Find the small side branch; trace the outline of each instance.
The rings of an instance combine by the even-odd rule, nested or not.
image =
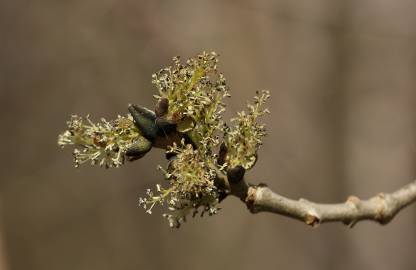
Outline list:
[[[416,201],[416,180],[409,184],[392,193],[385,194],[381,193],[367,200],[361,200],[354,196],[350,196],[345,203],[331,204],[322,204],[309,201],[304,199],[294,200],[285,197],[274,192],[265,185],[254,186],[248,187],[247,192],[244,199],[242,193],[234,194],[246,202],[247,206],[252,213],[266,212],[270,212],[282,215],[302,221],[309,225],[314,226],[322,223],[331,222],[342,222],[351,227],[361,220],[372,220],[384,225],[390,222],[400,210]]]

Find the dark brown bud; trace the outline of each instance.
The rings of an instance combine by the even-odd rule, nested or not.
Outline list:
[[[222,165],[225,163],[228,150],[226,145],[223,141],[220,146],[218,157],[217,163],[221,166]]]
[[[228,180],[230,183],[236,183],[240,182],[243,178],[245,174],[245,168],[240,165],[237,166],[233,168],[230,168],[227,170],[227,174]]]
[[[156,118],[157,117],[161,117],[165,116],[168,112],[169,106],[169,100],[166,98],[160,98],[157,103],[155,109]]]

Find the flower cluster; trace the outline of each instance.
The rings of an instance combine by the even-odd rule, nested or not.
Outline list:
[[[225,109],[224,98],[230,96],[224,76],[217,70],[218,56],[215,52],[208,53],[204,52],[182,63],[179,57],[173,58],[173,65],[163,69],[152,76],[152,81],[158,90],[155,112],[136,105],[129,106],[130,115],[123,117],[119,116],[116,120],[109,122],[103,119],[97,124],[92,123],[87,115],[86,119],[74,115],[68,123],[68,130],[59,136],[58,141],[59,146],[75,145],[74,158],[76,166],[87,161],[106,167],[118,167],[123,164],[126,158],[130,160],[140,158],[153,147],[167,148],[167,156],[170,161],[166,169],[162,169],[167,185],[156,184],[156,191],[147,190],[147,197],[139,199],[139,203],[150,214],[155,205],[166,205],[169,211],[164,214],[171,227],[178,227],[185,221],[188,215],[194,216],[198,213],[211,215],[217,213],[219,201],[229,194],[229,181],[233,172],[242,179],[245,171],[253,167],[257,159],[257,152],[266,133],[264,125],[258,123],[258,119],[269,111],[263,108],[270,95],[268,91],[258,92],[253,104],[249,104],[247,112],[240,112],[232,121],[231,127],[227,126],[221,117]]]
[[[69,145],[75,145],[76,147],[73,152],[75,165],[77,167],[81,164],[90,161],[92,165],[97,165],[108,168],[111,167],[118,167],[124,163],[125,159],[125,153],[131,145],[139,143],[144,144],[148,143],[140,134],[139,130],[136,128],[130,115],[126,117],[119,116],[115,121],[106,121],[103,117],[100,123],[93,123],[87,115],[85,118],[75,115],[67,122],[68,129],[58,136],[58,144],[62,147]]]
[[[191,213],[194,217],[201,210],[201,216],[206,212],[210,215],[215,214],[218,209],[216,205],[218,204],[218,191],[214,183],[216,176],[215,170],[211,169],[197,150],[193,149],[192,145],[186,144],[182,141],[181,145],[174,144],[167,152],[175,154],[175,158],[170,163],[167,170],[160,169],[164,172],[165,178],[169,181],[169,185],[166,189],[157,184],[157,190],[158,194],[156,195],[149,189],[147,193],[148,197],[139,199],[139,204],[145,208],[149,214],[151,213],[153,206],[157,204],[167,204],[170,212],[163,215],[168,219],[170,227],[178,227],[186,220],[186,216]]]
[[[266,134],[265,126],[257,122],[258,118],[269,112],[268,109],[262,108],[270,96],[269,91],[264,90],[261,92],[257,92],[254,100],[254,104],[247,104],[248,112],[243,111],[238,113],[236,118],[230,119],[235,125],[230,129],[228,129],[225,135],[225,140],[227,148],[227,153],[226,162],[228,166],[232,168],[239,165],[243,166],[245,169],[249,169],[253,167],[257,159],[257,152],[262,143],[262,139]]]
[[[223,98],[229,96],[228,89],[224,76],[217,71],[218,55],[214,52],[209,53],[203,52],[196,57],[188,60],[183,65],[178,57],[173,58],[173,65],[165,68],[152,75],[153,83],[159,91],[159,95],[155,95],[156,99],[166,98],[169,103],[169,109],[166,117],[178,124],[178,131],[187,133],[192,139],[196,143],[201,145],[200,150],[204,152],[219,144],[218,137],[215,132],[223,130],[222,114],[225,110],[225,106],[223,102]]]

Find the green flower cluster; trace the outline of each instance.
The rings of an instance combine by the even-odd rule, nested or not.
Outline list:
[[[152,81],[158,91],[155,112],[134,104],[129,107],[130,114],[126,117],[120,117],[110,122],[103,119],[97,124],[92,123],[88,117],[82,118],[74,115],[68,123],[68,130],[59,135],[58,142],[59,146],[76,145],[74,156],[76,166],[87,161],[106,167],[119,167],[126,159],[131,160],[140,158],[153,147],[166,148],[169,163],[166,169],[161,169],[167,181],[165,187],[157,183],[155,192],[150,189],[147,190],[147,197],[139,199],[139,204],[150,214],[155,205],[166,205],[169,211],[164,214],[171,227],[179,227],[190,213],[193,217],[198,213],[211,215],[218,212],[218,204],[229,192],[226,178],[232,170],[243,177],[245,171],[253,167],[257,159],[257,152],[266,133],[264,125],[258,123],[258,118],[269,112],[263,108],[270,95],[268,91],[258,92],[252,105],[248,104],[248,112],[241,112],[233,119],[230,127],[222,120],[222,115],[225,110],[224,98],[229,97],[229,90],[224,77],[217,69],[218,56],[215,52],[208,53],[204,52],[182,64],[179,57],[173,58],[173,65],[163,69],[152,76]]]
[[[177,156],[170,163],[167,170],[160,168],[164,173],[165,178],[169,181],[169,185],[166,189],[157,184],[157,196],[149,189],[147,194],[148,198],[139,198],[139,204],[145,208],[149,214],[155,204],[167,204],[170,212],[163,215],[168,219],[170,227],[178,227],[186,220],[186,216],[191,213],[194,217],[200,209],[202,215],[207,212],[210,215],[215,214],[218,210],[217,206],[219,197],[217,188],[214,184],[217,172],[209,167],[199,152],[194,149],[192,145],[182,142],[179,146],[175,144],[167,151]]]
[[[73,152],[75,165],[77,167],[81,164],[90,161],[92,165],[98,165],[106,168],[113,167],[118,167],[125,163],[125,153],[132,145],[139,144],[145,144],[149,143],[140,134],[139,130],[136,128],[130,115],[126,117],[120,116],[114,121],[106,121],[103,117],[100,123],[93,123],[87,115],[85,118],[75,115],[67,122],[68,129],[58,136],[58,145],[62,147],[69,145],[76,145]]]
[[[258,123],[258,118],[269,112],[268,109],[262,108],[270,97],[269,91],[265,90],[260,92],[256,92],[256,96],[254,98],[254,104],[247,104],[248,112],[243,111],[238,113],[237,117],[230,120],[235,125],[225,133],[225,138],[226,145],[228,150],[226,160],[228,167],[233,168],[239,165],[243,166],[246,170],[252,168],[255,164],[257,160],[257,152],[262,143],[262,139],[266,134],[266,130],[264,125]]]
[[[173,58],[173,65],[161,70],[152,76],[152,81],[158,90],[160,95],[155,95],[156,99],[166,98],[169,103],[169,107],[166,119],[176,122],[178,131],[188,134],[195,144],[200,145],[199,150],[206,152],[220,143],[215,132],[223,130],[222,114],[225,110],[225,105],[222,100],[229,95],[228,90],[224,76],[217,71],[218,55],[214,52],[209,53],[203,52],[196,57],[188,60],[183,65],[178,57]]]

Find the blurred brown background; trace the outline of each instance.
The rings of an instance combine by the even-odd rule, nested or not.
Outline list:
[[[249,1],[161,1],[105,0],[45,1],[0,0],[0,111],[1,115],[0,230],[0,269],[21,270],[193,269],[416,269],[416,206],[409,207],[386,227],[371,223],[361,223],[351,230],[340,224],[330,224],[312,229],[296,221],[269,214],[251,215],[239,201],[232,198],[225,201],[219,214],[214,217],[190,220],[179,230],[171,230],[158,211],[151,216],[138,208],[137,199],[162,176],[155,169],[158,164],[165,164],[161,151],[154,150],[144,159],[117,169],[107,170],[85,166],[74,169],[70,149],[61,150],[56,146],[57,134],[65,129],[65,122],[71,113],[110,118],[126,112],[128,102],[153,106],[151,74],[170,63],[173,56],[190,57],[203,50],[214,50],[221,54],[219,69],[225,73],[234,96],[228,101],[229,115],[243,108],[245,100],[251,99],[256,89],[271,89],[270,115],[266,120],[269,132],[256,167],[248,175],[253,182],[265,182],[282,194],[295,198],[303,197],[322,202],[340,202],[350,194],[367,197],[381,191],[392,191],[416,177],[416,2],[412,0],[318,1],[265,0]]]

